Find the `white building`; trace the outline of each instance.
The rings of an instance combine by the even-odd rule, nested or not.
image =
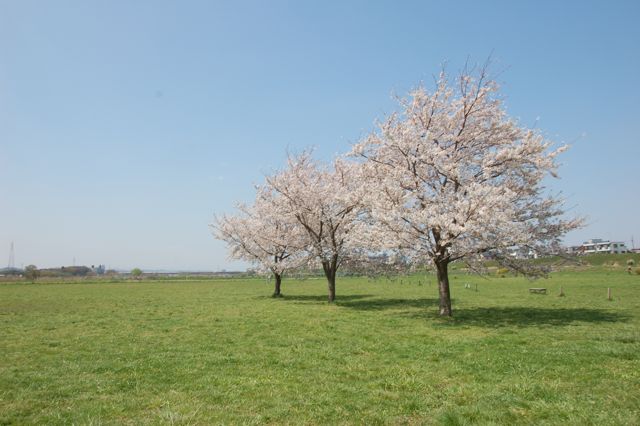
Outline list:
[[[592,239],[585,242],[580,246],[578,248],[578,253],[588,254],[599,253],[625,253],[629,252],[629,251],[624,242],[612,242],[607,240],[597,239]]]
[[[514,246],[507,249],[510,256],[516,259],[537,259],[538,255],[535,251],[529,248],[521,246]]]

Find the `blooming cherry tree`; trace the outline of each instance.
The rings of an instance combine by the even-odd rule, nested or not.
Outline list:
[[[228,244],[230,251],[230,256],[235,259],[248,261],[273,274],[275,281],[273,297],[280,297],[282,278],[286,271],[300,266],[304,262],[305,254],[300,247],[302,234],[299,225],[278,214],[278,203],[283,200],[258,187],[256,200],[253,206],[238,205],[239,214],[232,216],[225,216],[217,217],[212,225],[214,236]]]
[[[348,258],[353,247],[351,237],[356,217],[359,212],[358,192],[354,190],[357,181],[354,176],[355,165],[337,159],[331,168],[320,165],[312,159],[309,151],[297,156],[288,158],[287,169],[266,178],[266,187],[273,193],[281,197],[284,201],[280,206],[282,215],[297,223],[305,233],[304,246],[312,261],[318,262],[322,267],[328,282],[328,301],[333,302],[335,298],[336,273],[341,264]]]
[[[564,233],[579,226],[580,220],[563,218],[562,199],[544,194],[543,178],[548,175],[556,176],[556,158],[566,147],[551,150],[551,144],[539,132],[521,127],[507,115],[497,94],[499,86],[487,77],[484,69],[475,76],[465,72],[452,84],[442,72],[433,91],[418,86],[401,104],[401,112],[391,116],[380,124],[378,129],[353,147],[351,154],[363,159],[361,189],[369,216],[366,236],[371,248],[400,250],[406,256],[422,260],[429,259],[435,266],[439,283],[440,315],[452,316],[448,272],[448,264],[459,259],[471,260],[487,253],[505,262],[513,258],[506,255],[507,249],[517,246],[528,247],[539,252],[549,250]],[[512,261],[506,266],[517,267]]]

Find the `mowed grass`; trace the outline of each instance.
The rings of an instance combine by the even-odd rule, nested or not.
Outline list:
[[[283,281],[284,299],[270,299],[271,285],[262,280],[230,280],[78,284],[0,284],[0,424],[85,424],[471,424],[640,424],[640,276],[600,269],[587,272],[556,273],[548,280],[532,282],[516,277],[486,279],[460,274],[452,275],[454,319],[437,318],[437,290],[432,276],[372,281],[362,278],[342,278],[337,282],[338,301],[327,305],[324,280]],[[528,287],[548,287],[547,296],[528,294]],[[607,286],[612,288],[613,300],[607,301]],[[566,297],[556,296],[562,285]]]

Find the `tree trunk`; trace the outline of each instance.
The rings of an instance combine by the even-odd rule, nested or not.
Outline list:
[[[450,292],[448,273],[448,259],[440,259],[435,261],[436,265],[439,291],[439,312],[440,316],[452,316]]]
[[[332,277],[328,278],[328,302],[330,303],[334,302],[336,294],[335,289],[335,272]]]
[[[273,297],[281,297],[281,286],[282,276],[279,274],[274,273],[275,281],[275,285],[274,292],[272,296]]]
[[[336,278],[336,265],[335,267],[336,262],[329,262],[327,261],[322,263],[324,272],[327,279],[328,289],[328,302],[330,303],[334,302],[336,294],[335,288]]]

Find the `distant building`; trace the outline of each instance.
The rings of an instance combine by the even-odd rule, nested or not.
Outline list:
[[[104,275],[106,270],[106,269],[105,265],[101,264],[96,267],[95,265],[91,265],[91,269],[95,274],[100,275]]]
[[[18,276],[22,275],[24,271],[21,269],[13,267],[8,267],[0,269],[0,276]]]
[[[628,253],[630,250],[626,246],[624,242],[612,242],[608,240],[596,239],[592,239],[585,242],[579,246],[575,246],[571,247],[569,251],[573,253],[580,254],[610,253]]]
[[[530,248],[522,246],[514,246],[507,249],[510,256],[516,259],[537,259],[538,256],[537,252]]]

